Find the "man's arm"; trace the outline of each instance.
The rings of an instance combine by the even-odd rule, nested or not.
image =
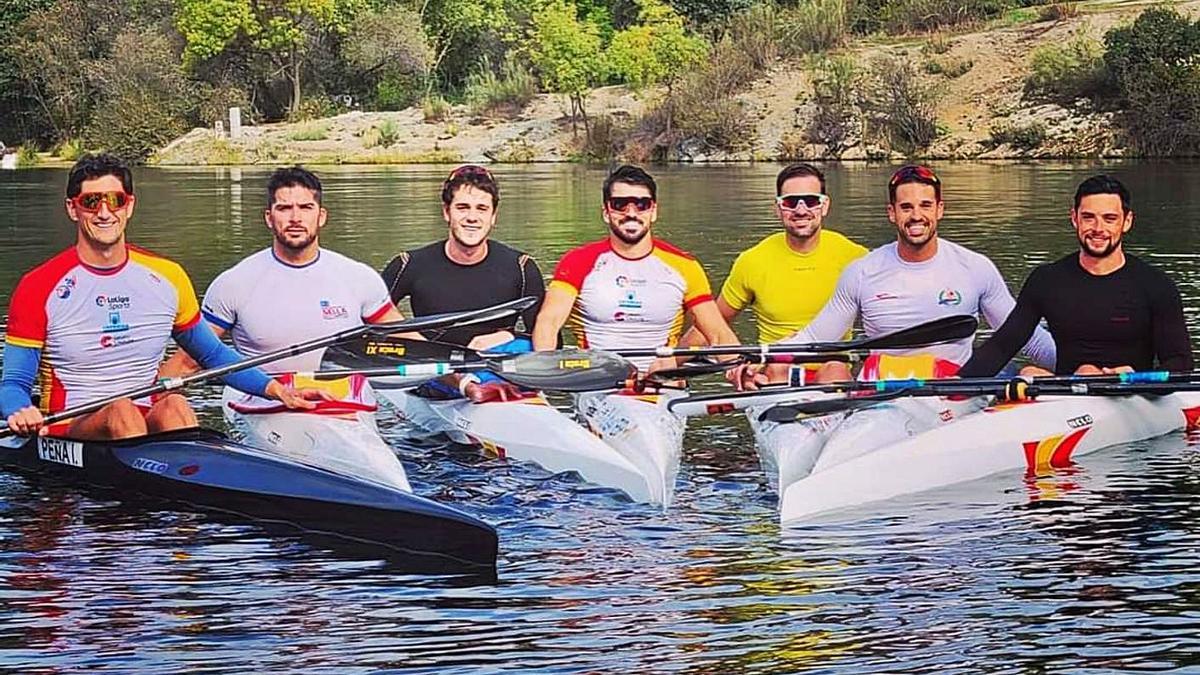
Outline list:
[[[679,341],[679,347],[705,346],[711,344],[693,320],[693,324],[684,334]],[[724,294],[715,300],[715,305],[721,317],[727,326],[731,326],[733,321],[741,311],[732,307],[725,299]]]
[[[565,324],[569,317],[575,302],[576,294],[562,285],[553,283],[546,292],[544,301],[537,317],[532,335],[533,347],[538,351],[553,350],[557,348],[559,332]]]
[[[988,278],[980,298],[980,312],[989,325],[995,328],[1006,323],[1016,304],[997,268],[988,260]],[[1055,370],[1057,357],[1055,343],[1048,331],[1039,324],[1036,324],[1019,349],[1037,365],[1051,371]],[[1028,288],[1034,288],[1029,282],[1039,271],[1035,269],[1023,287],[1022,293]],[[1008,358],[1010,359],[1018,353],[1014,351]],[[1036,298],[1030,297],[1030,302]]]
[[[537,302],[522,313],[522,321],[526,332],[531,334],[534,329],[546,294],[545,282],[539,267],[533,257],[525,255],[523,259],[522,271],[524,296],[537,298]]]
[[[1161,290],[1155,295],[1155,301],[1152,305],[1153,347],[1159,368],[1173,372],[1187,372],[1193,370],[1194,364],[1181,298],[1176,285],[1168,278],[1163,278]]]
[[[982,345],[974,350],[972,357],[961,367],[958,374],[963,377],[993,377],[1017,354],[1021,347],[1029,342],[1036,329],[1040,329],[1039,322],[1042,317],[1035,294],[1038,283],[1035,278],[1036,274],[1031,274],[1013,307],[994,334]]]
[[[845,268],[839,278],[833,294],[827,303],[806,327],[781,342],[787,343],[803,343],[841,340],[852,328],[860,313],[859,297],[861,280],[860,260]]]
[[[694,304],[690,310],[693,321],[693,329],[701,334],[704,340],[711,345],[735,345],[740,344],[739,339],[729,325],[724,313],[719,306],[720,299],[716,301],[711,300]]]

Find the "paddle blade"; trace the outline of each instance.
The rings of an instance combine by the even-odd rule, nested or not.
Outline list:
[[[516,385],[532,389],[568,392],[583,392],[617,388],[636,374],[636,367],[628,360],[608,352],[573,349],[524,353],[510,359],[491,361],[489,370],[504,379]]]
[[[831,351],[842,351],[848,349],[907,349],[959,340],[973,336],[978,326],[976,317],[969,315],[955,315],[944,317],[884,335],[841,342],[821,342],[804,345],[796,345],[800,351],[818,352]]]
[[[482,362],[482,357],[475,351],[454,344],[381,336],[364,336],[327,348],[321,364],[321,369],[369,370],[404,364],[435,363],[465,363]]]

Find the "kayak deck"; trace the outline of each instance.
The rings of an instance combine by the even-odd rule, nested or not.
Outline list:
[[[27,474],[54,477],[124,493],[156,497],[214,512],[287,526],[333,538],[381,547],[402,555],[404,563],[446,571],[464,567],[495,568],[499,537],[491,526],[463,512],[385,484],[344,475],[291,460],[235,442],[216,431],[195,428],[118,441],[82,442],[58,438],[31,439],[19,448],[0,450],[0,463]]]

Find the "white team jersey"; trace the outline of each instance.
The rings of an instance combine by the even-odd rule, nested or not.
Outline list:
[[[202,304],[203,315],[211,323],[230,332],[237,351],[251,357],[377,320],[393,306],[381,276],[370,267],[328,249],[320,250],[317,259],[303,266],[292,266],[278,259],[269,248],[249,256],[217,277],[208,288]],[[324,349],[265,364],[264,369],[269,373],[318,370]]]
[[[833,341],[841,339],[860,315],[864,333],[869,337],[885,334],[943,317],[961,314],[982,315],[990,326],[998,329],[1014,307],[1015,301],[994,264],[986,257],[944,239],[939,239],[937,253],[930,260],[913,263],[899,258],[896,242],[878,248],[847,266],[840,277],[832,297],[811,323],[785,342]],[[1048,332],[1039,327],[1023,350],[1036,364],[1053,369],[1055,362],[1055,345]],[[968,339],[910,350],[929,354],[962,365],[971,356],[973,339]]]

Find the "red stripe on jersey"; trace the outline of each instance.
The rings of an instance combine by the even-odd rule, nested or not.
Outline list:
[[[612,249],[608,239],[603,239],[568,251],[560,260],[555,269],[553,279],[568,284],[578,292],[582,289],[585,278],[593,269],[598,258]]]
[[[74,287],[73,280],[67,279],[69,272],[80,264],[76,249],[73,245],[22,276],[13,293],[10,303],[7,337],[24,345],[41,347],[46,339],[48,322],[46,308],[47,302],[53,292],[63,298],[69,297]]]
[[[684,305],[685,309],[690,309],[696,305],[705,302],[714,300],[712,294],[701,294],[685,302]]]

